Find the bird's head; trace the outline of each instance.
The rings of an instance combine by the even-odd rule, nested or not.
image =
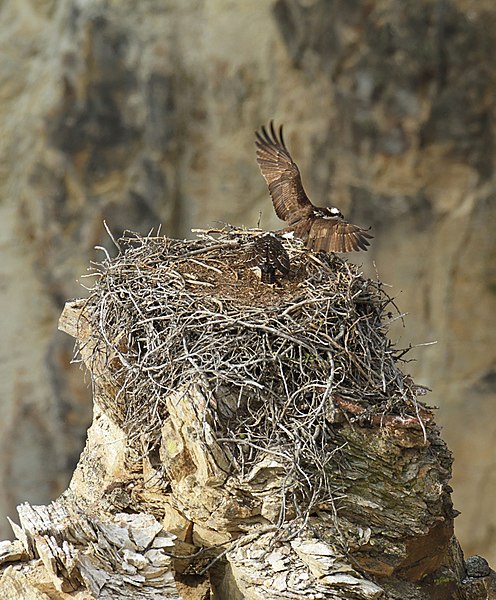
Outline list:
[[[337,218],[344,219],[343,215],[338,208],[334,207],[324,207],[320,209],[323,214],[322,216],[330,218]]]

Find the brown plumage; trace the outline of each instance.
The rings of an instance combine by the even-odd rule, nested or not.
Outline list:
[[[365,229],[347,222],[339,210],[333,207],[318,207],[312,204],[307,196],[303,187],[299,170],[292,158],[284,142],[282,124],[277,132],[272,120],[268,131],[263,125],[258,133],[256,131],[257,161],[267,183],[277,217],[289,224],[283,232],[292,232],[306,243],[307,248],[317,251],[332,252],[348,252],[368,249],[372,235]]]
[[[280,239],[274,233],[271,232],[255,237],[253,244],[252,254],[249,265],[260,268],[260,276],[263,283],[273,284],[277,282],[276,273],[278,271],[285,276],[289,275],[290,269],[290,259]]]

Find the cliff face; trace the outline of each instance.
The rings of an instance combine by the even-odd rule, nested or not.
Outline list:
[[[286,124],[287,141],[302,172],[305,185],[315,203],[334,203],[359,224],[372,225],[375,238],[369,254],[349,258],[363,263],[366,273],[375,277],[374,262],[382,280],[391,284],[401,310],[409,313],[405,329],[397,329],[404,343],[439,342],[412,353],[419,361],[406,366],[418,382],[433,387],[432,402],[440,406],[438,420],[455,457],[454,502],[461,513],[455,527],[466,553],[477,552],[495,560],[494,515],[489,505],[496,485],[491,448],[496,355],[492,318],[496,305],[496,210],[493,137],[495,76],[496,12],[492,2],[432,1],[395,3],[385,0],[329,6],[329,2],[286,0],[264,3],[253,0],[239,6],[223,0],[151,2],[38,2],[26,0],[2,6],[0,110],[3,124],[0,226],[4,242],[1,303],[5,319],[3,333],[1,446],[0,513],[11,513],[18,500],[44,501],[61,491],[76,459],[89,413],[89,396],[76,369],[67,365],[73,348],[55,328],[64,299],[81,295],[75,279],[85,271],[94,244],[109,244],[102,220],[117,234],[126,227],[144,233],[161,223],[169,235],[188,236],[190,227],[210,225],[217,220],[254,226],[261,210],[263,228],[279,227],[254,159],[253,130],[271,118]]]

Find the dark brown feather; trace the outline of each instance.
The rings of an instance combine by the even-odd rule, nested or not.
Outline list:
[[[373,238],[367,230],[353,224],[348,223],[339,217],[331,218],[316,217],[309,219],[308,236],[304,240],[308,248],[316,251],[331,252],[349,252],[353,251],[366,250],[370,244],[369,239]]]
[[[271,120],[269,130],[263,126],[256,134],[257,160],[263,176],[266,180],[277,216],[288,224],[286,231],[291,231],[306,243],[307,248],[317,251],[332,252],[347,252],[367,249],[373,236],[365,229],[345,221],[337,209],[319,208],[312,204],[304,191],[299,170],[296,164],[292,159],[284,141],[282,125],[277,132]]]
[[[257,161],[269,188],[275,211],[279,219],[291,223],[312,211],[312,206],[304,190],[298,168],[292,159],[285,145],[282,125],[277,133],[271,120],[270,127],[270,132],[262,125],[260,132],[256,132]]]
[[[258,236],[254,239],[251,259],[248,264],[259,268],[261,272],[261,282],[268,283],[272,284],[276,282],[276,272],[278,271],[285,276],[289,275],[290,269],[290,259],[280,239],[271,232],[264,235]]]

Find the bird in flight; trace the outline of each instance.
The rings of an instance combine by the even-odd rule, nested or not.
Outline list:
[[[276,283],[276,272],[279,271],[283,276],[288,276],[290,271],[290,259],[281,241],[272,231],[263,235],[256,236],[253,242],[252,255],[249,265],[260,269],[260,277],[262,283],[272,284]]]
[[[368,230],[347,222],[338,208],[332,207],[318,207],[312,204],[307,196],[303,187],[299,170],[292,158],[284,142],[282,124],[276,132],[272,120],[269,131],[264,125],[256,133],[257,161],[263,176],[267,183],[275,211],[278,217],[287,223],[287,227],[280,232],[285,233],[293,232],[295,236],[303,240],[308,248],[315,251],[334,252],[345,252],[367,250],[372,236]]]

